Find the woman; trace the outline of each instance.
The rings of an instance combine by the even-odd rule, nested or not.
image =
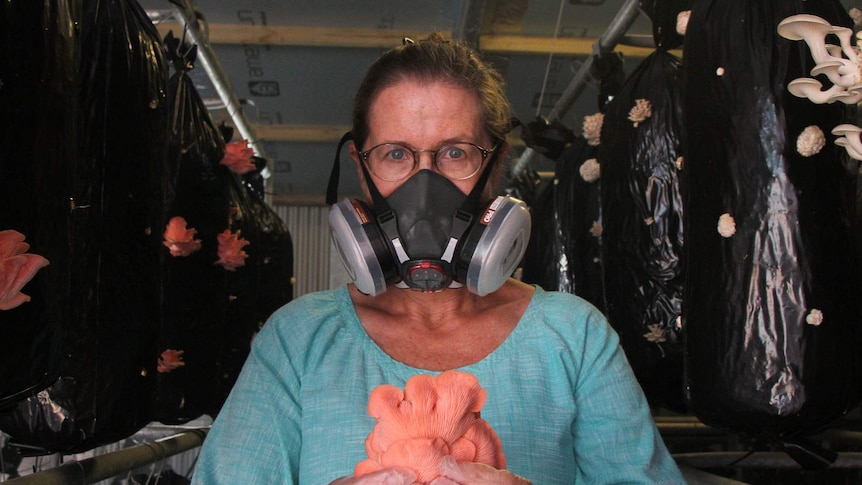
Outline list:
[[[366,458],[364,441],[376,422],[366,412],[369,393],[380,384],[402,386],[412,375],[458,369],[475,375],[488,395],[481,414],[500,438],[509,470],[444,461],[438,483],[684,483],[651,420],[649,409],[618,344],[618,338],[598,311],[574,295],[546,292],[512,279],[495,277],[495,258],[478,258],[453,240],[469,239],[476,229],[460,220],[464,211],[487,215],[483,204],[493,197],[507,147],[505,138],[511,119],[500,76],[465,45],[436,36],[389,51],[371,66],[356,96],[350,152],[371,205],[344,202],[337,212],[359,211],[358,221],[376,220],[379,225],[332,229],[356,283],[298,298],[275,313],[256,338],[245,367],[204,444],[193,479],[197,484],[230,483],[412,483],[414,474],[396,468],[352,479],[354,465]],[[490,239],[504,239],[503,249],[524,237],[520,231],[505,229]],[[380,241],[394,243],[381,252]]]

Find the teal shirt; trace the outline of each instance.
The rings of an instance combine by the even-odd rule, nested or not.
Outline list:
[[[601,313],[579,297],[566,293],[546,292],[538,288],[516,328],[496,350],[479,362],[460,369],[475,375],[488,396],[481,414],[501,439],[509,470],[539,485],[582,483],[648,483],[685,484],[656,429],[645,398],[619,345],[618,338]],[[364,441],[376,422],[365,411],[371,389],[383,383],[403,387],[408,378],[418,373],[434,373],[405,365],[390,358],[367,336],[357,317],[346,286],[304,296],[277,310],[255,338],[249,358],[204,443],[193,477],[193,484],[296,484],[325,485],[337,478],[352,474],[355,465],[366,458]]]

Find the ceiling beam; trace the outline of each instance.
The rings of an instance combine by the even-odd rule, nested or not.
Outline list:
[[[481,35],[479,41],[479,46],[482,52],[532,54],[554,54],[584,56],[593,54],[593,47],[597,40],[593,38],[549,37],[518,35]],[[644,58],[656,50],[649,48],[617,45],[614,50],[628,57],[637,58]]]
[[[350,126],[300,125],[268,124],[257,124],[255,128],[256,135],[260,141],[269,142],[306,142],[310,143],[327,142],[338,142],[343,135],[350,130]]]
[[[207,24],[205,30],[209,43],[214,45],[223,44],[291,46],[340,47],[367,48],[390,48],[395,45],[400,45],[404,37],[424,38],[432,32],[419,32],[411,30],[379,29],[302,27],[212,23]],[[155,25],[162,36],[172,29],[176,37],[181,37],[182,27],[176,22],[162,22]],[[451,38],[451,34],[443,32],[444,37]]]
[[[350,126],[344,125],[297,125],[275,124],[254,124],[253,128],[260,142],[282,142],[305,143],[337,143],[346,132],[350,130]],[[508,141],[512,146],[523,146],[523,142],[517,134],[510,134]]]
[[[253,45],[334,47],[357,48],[388,48],[401,43],[403,37],[420,38],[427,37],[431,32],[404,31],[385,29],[338,28],[296,27],[216,23],[208,25],[205,30],[209,43],[213,45],[226,44]],[[581,56],[592,54],[592,47],[598,39],[592,38],[549,37],[521,35],[509,33],[480,34],[478,48],[484,52],[502,54],[555,54]],[[616,50],[630,57],[647,57],[654,49],[619,45]],[[168,31],[173,30],[175,36],[181,37],[182,28],[177,22],[162,22],[156,26],[163,37]],[[492,32],[504,31],[503,25],[511,27],[516,20],[510,16],[506,16],[508,23],[504,23],[495,17]]]

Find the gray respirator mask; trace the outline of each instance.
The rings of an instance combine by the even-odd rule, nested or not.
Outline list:
[[[388,197],[381,196],[365,166],[361,164],[373,203],[373,208],[360,200],[347,198],[335,203],[340,168],[339,154],[344,143],[352,138],[349,132],[340,142],[327,193],[327,203],[331,205],[329,218],[332,240],[348,273],[360,291],[373,296],[384,292],[389,285],[429,292],[464,286],[473,293],[482,296],[497,290],[512,274],[520,262],[529,240],[531,223],[529,210],[523,202],[510,196],[498,196],[483,205],[479,200],[498,156],[496,151],[480,172],[477,182],[470,194],[465,194],[447,178],[431,170],[420,170],[406,180]]]

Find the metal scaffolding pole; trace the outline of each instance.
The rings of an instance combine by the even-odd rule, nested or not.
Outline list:
[[[85,460],[69,462],[57,467],[22,477],[9,480],[4,483],[12,485],[54,485],[89,484],[104,480],[135,469],[201,446],[208,432],[208,428],[201,428],[187,431],[153,441],[97,456]]]
[[[205,34],[200,27],[198,18],[189,0],[183,0],[184,7],[179,5],[173,1],[169,2],[176,18],[191,41],[197,45],[197,60],[206,72],[209,78],[222,101],[229,116],[242,138],[248,141],[248,145],[258,157],[267,158],[264,149],[257,139],[256,135],[241,108],[240,103]],[[262,172],[263,179],[269,179],[271,173],[268,166]]]
[[[737,468],[786,469],[802,469],[801,465],[786,453],[782,452],[757,452],[735,451],[676,453],[671,454],[678,464],[698,469],[703,468],[711,469],[728,467]],[[862,468],[862,452],[838,452],[836,461],[829,465],[829,469],[857,469]]]
[[[593,46],[593,55],[589,56],[581,66],[555,105],[546,117],[552,122],[558,120],[565,115],[583,91],[590,71],[594,63],[596,56],[612,52],[634,22],[639,14],[638,6],[640,0],[626,0],[615,17]],[[519,175],[529,164],[535,155],[535,151],[528,147],[524,151],[519,159],[514,165],[512,171],[514,176]]]

